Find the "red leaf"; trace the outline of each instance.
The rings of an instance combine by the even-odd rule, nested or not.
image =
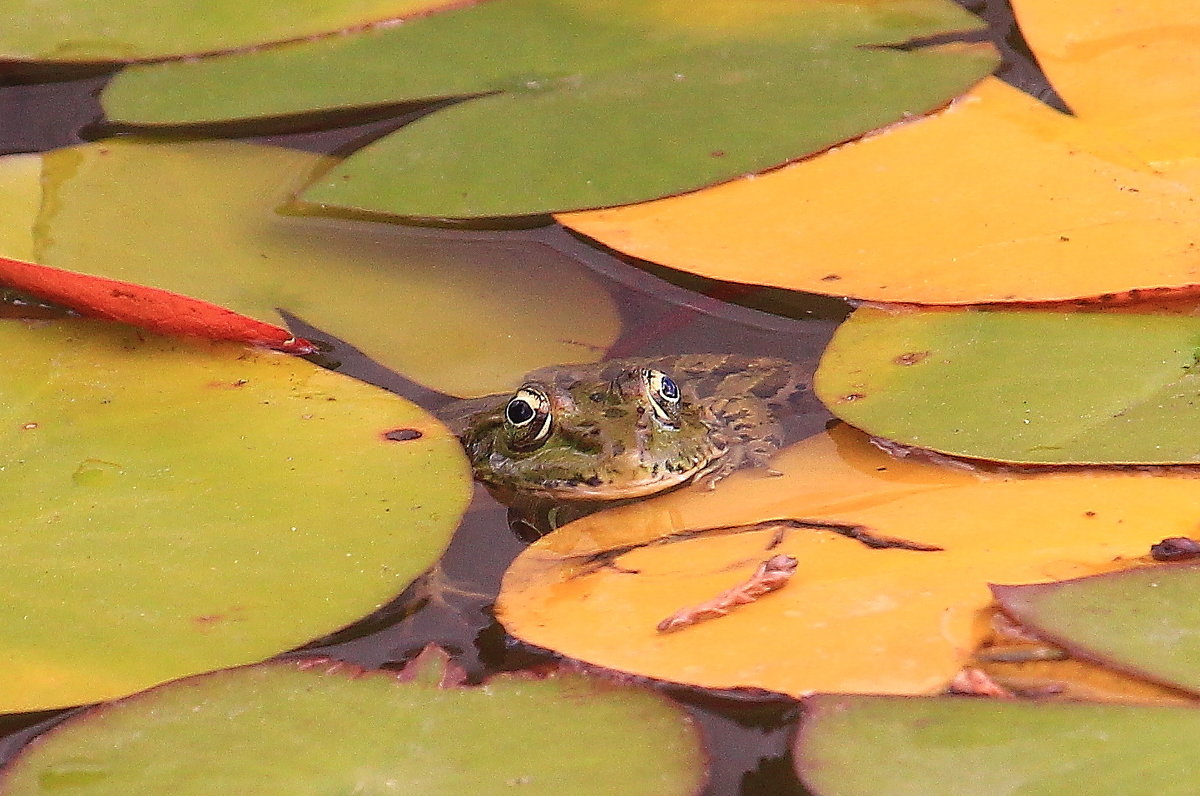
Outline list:
[[[0,282],[43,299],[75,309],[87,315],[134,325],[163,334],[201,337],[216,340],[230,340],[268,347],[293,354],[310,354],[318,350],[310,341],[293,336],[287,329],[250,318],[213,304],[164,290],[122,281],[103,278],[8,258],[0,257]]]

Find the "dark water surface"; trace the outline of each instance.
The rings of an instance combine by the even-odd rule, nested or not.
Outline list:
[[[543,242],[585,263],[612,295],[622,315],[622,332],[610,356],[637,356],[710,351],[785,357],[812,367],[837,323],[851,308],[844,301],[755,289],[683,276],[645,264],[628,262],[581,240],[559,227],[536,219],[524,229],[444,234]],[[547,664],[554,658],[511,642],[489,611],[505,568],[524,546],[508,529],[507,510],[480,488],[441,564],[441,575],[454,586],[431,597],[427,584],[418,583],[377,614],[300,651],[332,656],[370,667],[400,664],[430,642],[444,646],[475,680],[497,672]],[[700,722],[713,764],[708,794],[803,794],[792,772],[787,747],[799,708],[791,700],[755,701],[667,688]],[[94,96],[106,78],[101,74],[78,76],[34,71],[10,72],[0,65],[0,154],[43,151],[112,132],[95,125],[100,115]],[[1026,50],[1004,2],[966,2],[967,7],[986,18],[1005,57],[1004,79],[1052,104],[1060,104]],[[447,400],[368,360],[351,347],[295,320],[295,332],[332,343],[328,359],[343,373],[382,386],[434,410]],[[372,119],[341,117],[336,128],[286,135],[258,135],[255,140],[323,152],[335,152],[396,128],[404,118]],[[0,761],[10,757],[27,739],[61,717],[61,712],[0,716]],[[789,442],[819,431],[831,417],[812,399],[789,422]],[[240,130],[244,138],[264,130]]]

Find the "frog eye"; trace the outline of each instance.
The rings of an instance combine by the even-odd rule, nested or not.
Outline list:
[[[529,449],[541,445],[549,436],[552,425],[552,416],[549,399],[545,392],[532,386],[524,386],[518,390],[505,406],[504,413],[505,420],[512,433],[511,444],[518,449]]]
[[[671,377],[660,371],[654,370],[649,370],[646,377],[649,395],[652,407],[656,417],[664,423],[674,426],[678,412],[677,407],[681,399],[679,387]]]

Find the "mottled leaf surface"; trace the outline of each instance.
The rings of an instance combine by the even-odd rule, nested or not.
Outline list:
[[[15,711],[58,707],[120,696],[174,677],[262,659],[334,631],[386,604],[437,559],[448,542],[469,496],[469,473],[456,439],[429,414],[401,398],[286,355],[252,351],[238,345],[154,337],[134,328],[87,321],[36,323],[0,321],[0,349],[9,368],[0,388],[0,481],[4,483],[3,525],[5,599],[0,608],[0,710]],[[398,441],[386,436],[397,428],[407,431]]]

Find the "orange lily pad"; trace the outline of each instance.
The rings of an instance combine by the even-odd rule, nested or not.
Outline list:
[[[1200,5],[1186,0],[1146,0],[1134,4],[1118,0],[1013,0],[1012,6],[1026,40],[1037,55],[1040,66],[1077,117],[1100,127],[1156,166],[1163,167],[1176,160],[1200,158],[1200,82],[1194,77],[1200,69]]]
[[[928,693],[944,687],[987,633],[988,582],[1022,583],[1068,578],[1126,566],[1164,536],[1194,529],[1200,500],[1200,477],[1187,473],[1147,474],[1108,470],[1043,473],[993,473],[888,457],[846,425],[781,451],[771,464],[784,474],[738,473],[711,491],[695,488],[590,516],[559,529],[528,548],[507,572],[495,610],[508,632],[522,640],[592,664],[660,679],[715,689],[758,688],[799,696],[814,691]],[[787,585],[721,617],[665,634],[656,629],[659,622],[684,607],[699,605],[747,579],[762,562],[778,554],[796,558],[798,568]],[[732,533],[703,529],[786,517],[865,526],[875,534],[940,547],[938,552],[873,548],[829,530],[763,528]]]
[[[1086,122],[1058,112],[996,79],[988,79],[939,114],[894,127],[779,170],[658,202],[556,216],[561,223],[627,254],[712,278],[881,301],[948,304],[1062,300],[1144,289],[1189,287],[1200,283],[1200,217],[1195,186],[1158,173]]]

